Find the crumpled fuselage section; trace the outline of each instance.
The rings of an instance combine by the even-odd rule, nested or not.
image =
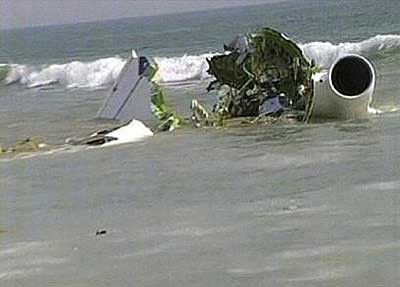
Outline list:
[[[270,28],[263,28],[252,34],[238,36],[232,43],[224,46],[225,54],[212,57],[209,61],[209,73],[216,79],[209,85],[208,90],[216,89],[220,91],[220,95],[213,109],[213,113],[225,118],[242,117],[256,117],[269,116],[278,117],[288,112],[295,112],[301,120],[307,121],[307,112],[312,96],[312,72],[314,68],[297,45],[282,34]]]

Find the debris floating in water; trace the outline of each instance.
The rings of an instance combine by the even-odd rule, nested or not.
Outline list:
[[[284,35],[270,28],[263,28],[251,34],[238,36],[230,45],[224,45],[225,54],[215,56],[208,60],[209,72],[216,79],[208,85],[207,91],[219,90],[219,97],[212,111],[213,115],[204,116],[204,108],[199,105],[192,105],[193,119],[198,125],[201,120],[209,124],[211,118],[216,119],[216,123],[222,123],[224,119],[239,117],[280,117],[284,112],[293,111],[298,115],[302,114],[300,121],[307,121],[307,113],[312,101],[312,77],[314,66],[304,55],[301,49]]]
[[[184,122],[183,118],[178,115],[171,107],[169,103],[165,92],[159,85],[152,81],[154,93],[151,97],[151,109],[153,114],[161,123],[156,127],[157,131],[172,131],[181,126],[185,123]]]
[[[107,146],[135,142],[139,141],[147,137],[153,136],[153,132],[146,126],[140,121],[136,120],[129,121],[130,122],[107,129],[101,130],[94,133],[87,137],[80,139],[76,139],[70,138],[66,140],[66,144],[75,145],[100,146]]]
[[[15,144],[9,147],[2,147],[0,144],[0,155],[13,155],[23,153],[30,153],[35,152],[49,148],[49,145],[46,144],[43,139],[42,139],[38,137],[30,137],[32,138],[27,138],[23,140],[19,141]]]
[[[1,82],[6,79],[10,71],[10,67],[8,65],[4,64],[0,64],[0,82]]]
[[[104,235],[108,232],[104,229],[100,230],[97,230],[96,232],[96,236],[103,235]]]

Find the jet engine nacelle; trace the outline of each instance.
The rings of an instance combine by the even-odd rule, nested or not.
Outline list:
[[[370,61],[363,57],[358,55],[347,55],[337,60],[328,71],[318,73],[313,76],[314,88],[314,96],[311,117],[316,118],[349,119],[360,118],[365,117],[368,113],[369,108],[375,88],[376,79],[375,70]]]

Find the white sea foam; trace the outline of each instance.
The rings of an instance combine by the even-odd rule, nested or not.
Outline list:
[[[5,80],[6,84],[18,83],[24,85],[29,88],[58,84],[65,86],[67,88],[95,88],[105,86],[109,86],[113,84],[126,61],[118,57],[111,57],[97,60],[93,62],[80,62],[76,61],[64,64],[58,64],[36,67],[24,65],[11,65],[11,70]],[[213,56],[213,54],[206,54],[197,56],[185,55],[181,57],[156,57],[155,59],[159,69],[156,76],[156,81],[163,83],[168,83],[183,82],[191,80],[202,80],[210,77],[207,72],[208,66],[206,59]]]
[[[47,65],[38,67],[23,65],[11,65],[11,70],[5,80],[7,84],[18,83],[26,86],[30,88],[46,85],[57,84],[65,86],[67,88],[90,88],[107,87],[113,84],[126,61],[126,60],[119,57],[111,57],[89,62],[80,62],[76,61],[68,63]],[[373,56],[380,53],[395,51],[400,48],[400,35],[378,35],[360,42],[335,44],[328,42],[313,42],[300,45],[307,57],[316,61],[317,65],[327,68],[338,58],[347,54],[352,53],[360,54],[366,56]],[[164,84],[208,79],[211,76],[206,72],[209,68],[206,59],[211,58],[214,54],[209,53],[200,55],[186,55],[179,57],[154,57],[159,67],[156,77],[156,81]]]
[[[34,275],[40,274],[43,270],[43,268],[36,267],[34,268],[28,268],[11,270],[9,271],[0,273],[0,280],[13,280],[17,278],[25,278]]]
[[[53,84],[57,83],[65,86],[68,88],[92,88],[110,85],[115,81],[125,62],[126,61],[118,57],[111,57],[97,60],[93,62],[84,63],[76,61],[64,64],[55,64],[46,66],[36,67],[21,65],[12,65],[10,72],[5,80],[7,84],[18,83],[25,85],[30,88]]]
[[[327,68],[337,59],[347,54],[358,54],[366,56],[372,56],[384,51],[389,52],[393,50],[400,49],[400,35],[378,35],[363,41],[354,43],[347,43],[333,44],[329,42],[313,42],[306,44],[301,44],[300,46],[303,50],[306,56],[310,59],[314,59],[318,65]]]
[[[16,244],[5,247],[0,250],[0,258],[6,257],[9,256],[20,256],[33,251],[42,246],[43,245],[39,242],[23,242],[19,243],[16,243]]]
[[[13,280],[17,278],[24,278],[40,274],[46,268],[50,266],[63,264],[68,261],[66,258],[62,258],[49,255],[49,250],[50,242],[43,242],[35,241],[33,242],[21,242],[9,244],[5,244],[0,251],[0,281],[9,280]]]
[[[211,77],[207,72],[208,68],[209,68],[206,59],[211,57],[216,54],[202,54],[204,55],[195,56],[185,55],[181,57],[174,57],[168,58],[156,57],[155,60],[158,65],[158,71],[156,76],[156,80],[161,83],[167,83],[182,82],[190,80],[201,80],[206,79]]]

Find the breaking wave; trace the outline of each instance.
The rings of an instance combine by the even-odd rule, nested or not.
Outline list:
[[[46,66],[36,67],[21,65],[12,65],[9,73],[5,80],[6,84],[18,83],[26,86],[29,88],[44,86],[57,83],[65,86],[68,88],[93,88],[112,84],[116,79],[126,60],[116,57],[111,58],[100,59],[93,62],[86,63],[76,61],[64,64],[55,64]]]
[[[119,57],[112,57],[97,60],[93,62],[80,62],[76,61],[64,64],[56,64],[45,66],[36,67],[24,65],[9,65],[9,71],[4,80],[6,84],[18,83],[30,88],[59,84],[69,88],[95,88],[112,85],[126,62],[126,60]],[[185,55],[181,57],[173,57],[169,58],[161,57],[156,57],[155,60],[158,65],[159,69],[156,75],[156,80],[161,83],[170,83],[183,82],[191,80],[202,80],[210,77],[207,72],[208,66],[206,59],[213,56],[215,54],[206,54],[197,56]]]
[[[13,64],[8,66],[8,73],[4,80],[6,84],[18,83],[30,88],[50,85],[55,84],[63,85],[67,88],[91,88],[106,87],[113,84],[126,61],[126,60],[119,57],[111,57],[89,62],[80,62],[76,61],[63,64],[56,64],[33,67],[35,66],[19,65]],[[335,44],[328,42],[313,42],[300,45],[307,57],[316,61],[317,65],[327,68],[338,58],[347,54],[352,53],[360,54],[366,56],[372,56],[389,53],[390,54],[400,49],[400,35],[378,35],[360,42]],[[208,66],[206,59],[216,55],[211,53],[196,56],[192,55],[185,55],[181,57],[156,57],[155,60],[159,67],[156,78],[158,82],[166,84],[196,80],[203,80],[210,77],[207,72]],[[5,69],[5,65],[2,65],[3,73]]]
[[[400,49],[400,35],[378,35],[363,41],[354,43],[347,43],[333,44],[329,42],[313,42],[299,45],[309,59],[314,59],[317,65],[327,68],[335,62],[339,58],[348,54],[358,54],[366,56],[374,56],[383,53],[390,53]]]
[[[156,80],[161,83],[169,83],[182,82],[190,80],[203,80],[211,77],[207,72],[208,68],[209,68],[206,59],[209,58],[217,54],[204,54],[199,56],[193,56],[185,55],[182,57],[176,57],[166,58],[156,57],[155,60],[158,65],[158,72],[156,76]]]

